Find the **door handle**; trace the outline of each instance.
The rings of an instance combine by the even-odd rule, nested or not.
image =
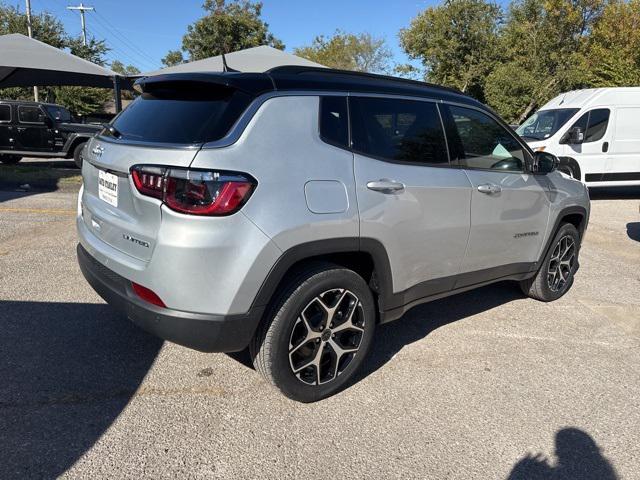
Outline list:
[[[501,192],[501,187],[497,185],[493,184],[482,184],[477,187],[477,190],[482,193],[489,194],[493,194]]]
[[[604,142],[602,145],[602,152],[604,153],[608,152],[609,144],[608,142]]]
[[[405,185],[401,183],[386,179],[381,179],[377,181],[371,181],[366,184],[367,188],[371,190],[383,193],[389,194],[404,191]]]

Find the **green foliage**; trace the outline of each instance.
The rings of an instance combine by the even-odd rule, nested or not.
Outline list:
[[[449,0],[439,6],[428,8],[411,21],[409,28],[400,31],[400,40],[402,46],[411,59],[419,59],[424,65],[427,81],[452,86],[473,95],[482,100],[485,79],[499,59],[498,37],[502,16],[502,10],[497,4],[480,0]]]
[[[170,50],[161,61],[165,67],[169,67],[181,64],[185,62],[182,52],[179,50]]]
[[[310,46],[295,48],[294,54],[329,67],[333,68],[366,72],[388,72],[392,54],[383,38],[377,38],[368,33],[354,34],[347,33],[337,30],[332,37],[317,36]]]
[[[203,7],[207,13],[203,17],[187,27],[187,32],[183,38],[182,50],[188,52],[190,60],[198,60],[242,49],[264,45],[268,45],[280,49],[284,49],[284,44],[270,33],[268,26],[261,18],[262,3],[255,3],[248,0],[205,0]],[[168,57],[175,52],[170,52],[165,59],[176,60],[177,56]]]

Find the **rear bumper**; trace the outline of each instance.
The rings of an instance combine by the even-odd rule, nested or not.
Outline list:
[[[110,270],[92,257],[79,243],[77,253],[80,268],[86,280],[105,301],[125,314],[135,324],[146,331],[166,340],[204,352],[230,352],[243,350],[250,342],[264,311],[263,307],[251,309],[248,313],[236,315],[217,315],[194,313],[157,307],[142,300],[133,292],[130,281]]]

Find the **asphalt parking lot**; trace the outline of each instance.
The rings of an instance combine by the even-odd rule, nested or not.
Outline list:
[[[142,332],[108,307],[83,280],[75,261],[75,194],[73,186],[47,192],[0,190],[0,478],[101,478],[280,478],[587,479],[640,478],[640,188],[594,192],[591,220],[581,254],[581,266],[572,291],[551,305],[524,298],[513,283],[498,284],[415,308],[399,321],[378,328],[374,349],[357,383],[330,399],[311,405],[293,403],[269,388],[248,365],[246,355],[204,354],[161,341]]]

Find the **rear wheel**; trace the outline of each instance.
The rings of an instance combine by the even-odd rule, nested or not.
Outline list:
[[[10,165],[17,164],[22,158],[21,156],[13,155],[0,155],[0,161],[1,163]]]
[[[547,302],[555,300],[564,295],[572,286],[574,279],[574,275],[578,267],[578,259],[580,240],[578,231],[574,225],[566,223],[561,225],[552,242],[548,252],[538,272],[533,278],[520,282],[521,289],[526,295],[539,300]]]
[[[376,321],[373,295],[364,279],[353,271],[331,264],[321,264],[306,268],[289,283],[273,306],[250,345],[250,351],[256,369],[273,385],[289,398],[303,402],[313,402],[334,394],[349,382],[366,356],[372,340]]]
[[[85,142],[78,144],[75,148],[73,154],[74,161],[76,165],[78,168],[82,168],[83,159],[82,154],[84,148],[86,144],[86,142]]]

